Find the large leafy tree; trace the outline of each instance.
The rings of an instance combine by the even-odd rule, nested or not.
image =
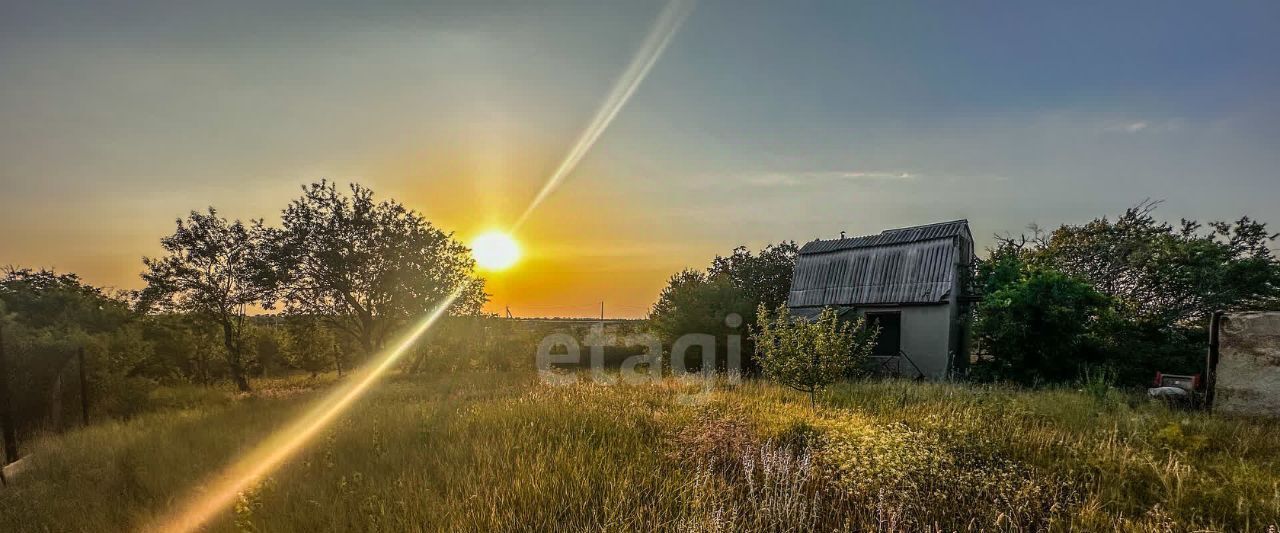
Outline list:
[[[187,313],[216,325],[221,331],[225,357],[233,380],[241,391],[250,391],[245,361],[247,313],[250,307],[266,298],[274,286],[275,279],[267,261],[264,247],[266,230],[260,221],[252,221],[248,224],[223,218],[211,206],[206,213],[192,212],[186,220],[178,219],[175,233],[162,239],[161,244],[167,255],[157,258],[143,258],[147,270],[142,276],[147,283],[139,298],[143,307],[156,306],[163,310]]]
[[[273,235],[273,262],[283,278],[279,295],[287,313],[320,318],[358,343],[367,354],[376,351],[407,324],[423,316],[457,290],[461,292],[448,309],[451,314],[478,314],[486,299],[483,280],[474,276],[474,262],[467,248],[449,234],[437,229],[416,212],[393,200],[375,201],[372,190],[357,184],[349,185],[349,193],[340,192],[335,184],[324,181],[304,187],[302,196],[291,202],[282,213],[282,227]]]
[[[1156,370],[1191,373],[1202,371],[1206,320],[1214,310],[1274,309],[1280,306],[1280,265],[1269,247],[1276,235],[1268,232],[1264,224],[1242,216],[1235,223],[1182,221],[1176,225],[1158,221],[1152,214],[1158,203],[1147,201],[1132,208],[1113,220],[1105,217],[1080,225],[1064,225],[1052,231],[999,239],[989,258],[979,263],[975,282],[984,295],[975,330],[984,350],[998,358],[985,368],[1000,377],[1022,380],[1035,379],[1069,381],[1083,364],[1102,364],[1114,368],[1125,382],[1143,382]],[[1088,292],[1095,291],[1106,298],[1105,305]],[[1025,351],[1034,361],[1021,360]],[[1087,340],[1087,349],[1076,342]]]
[[[1029,262],[1051,267],[1089,282],[1099,291],[1116,299],[1135,319],[1170,325],[1200,324],[1215,310],[1274,308],[1280,305],[1280,264],[1269,248],[1276,235],[1266,231],[1265,224],[1243,217],[1233,223],[1211,221],[1206,227],[1198,222],[1184,219],[1177,225],[1157,221],[1152,213],[1158,203],[1145,201],[1112,221],[1104,217],[1079,226],[1065,225],[1035,240],[1027,249]]]
[[[648,319],[649,326],[664,342],[671,343],[683,335],[692,333],[709,334],[722,338],[733,330],[725,320],[732,314],[746,316],[750,304],[743,291],[734,285],[730,279],[722,275],[711,275],[695,270],[685,270],[671,277],[650,312]],[[731,332],[740,334],[742,330],[738,329]]]
[[[746,247],[736,247],[729,256],[717,256],[708,270],[710,276],[724,276],[736,287],[741,290],[744,296],[750,303],[750,311],[754,311],[761,305],[768,309],[774,309],[785,304],[787,299],[798,252],[797,244],[788,241],[773,245],[768,245],[755,255]]]
[[[682,335],[690,333],[702,333],[718,336],[744,333],[744,327],[731,327],[724,322],[729,314],[739,315],[741,324],[750,325],[756,323],[756,311],[761,306],[771,309],[784,305],[789,291],[798,248],[794,242],[783,242],[775,245],[768,245],[756,254],[745,247],[737,247],[727,256],[716,256],[706,271],[686,270],[672,276],[649,313],[649,325],[665,341],[670,343]],[[747,337],[743,347],[748,371],[756,370],[751,337]]]

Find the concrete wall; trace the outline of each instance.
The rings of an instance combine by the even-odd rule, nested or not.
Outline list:
[[[1217,367],[1214,406],[1215,411],[1230,414],[1280,416],[1280,312],[1261,313],[1237,313],[1223,316],[1219,340],[1219,359]]]
[[[859,314],[870,312],[901,312],[901,349],[929,379],[943,379],[947,378],[948,354],[952,347],[953,305],[938,305],[862,308],[858,310]],[[912,375],[910,365],[903,361],[903,374]]]

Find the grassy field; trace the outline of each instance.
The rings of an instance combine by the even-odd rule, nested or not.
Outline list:
[[[716,531],[861,530],[1195,530],[1264,531],[1280,517],[1280,424],[1173,411],[1110,392],[1091,394],[1068,390],[1030,391],[962,385],[891,382],[848,383],[832,389],[812,411],[805,397],[764,383],[721,384],[709,395],[675,382],[626,386],[545,386],[524,372],[458,372],[428,376],[394,376],[377,387],[300,455],[249,492],[210,529],[221,531],[342,531],[663,530]],[[0,493],[0,531],[115,531],[141,528],[197,491],[199,483],[288,419],[319,393],[297,380],[250,397],[172,392],[175,408],[39,440],[21,477]]]

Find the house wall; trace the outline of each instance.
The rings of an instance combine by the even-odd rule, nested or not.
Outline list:
[[[1214,410],[1223,413],[1280,417],[1280,312],[1236,313],[1225,315],[1222,320],[1219,342],[1219,359],[1216,370]]]
[[[858,313],[863,316],[867,312],[901,312],[901,349],[928,379],[943,379],[947,377],[949,351],[952,349],[953,315],[953,304],[888,307],[859,308]],[[904,372],[910,367],[904,363]]]

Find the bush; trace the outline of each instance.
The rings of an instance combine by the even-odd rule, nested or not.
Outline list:
[[[1100,363],[1099,341],[1096,336],[1101,320],[1108,313],[1109,300],[1087,283],[1049,269],[1029,267],[1004,286],[985,294],[974,330],[988,358],[979,361],[975,369],[979,376],[996,379],[1007,379],[1027,384],[1068,381],[1078,376],[1086,365]]]
[[[664,344],[669,346],[682,336],[688,334],[708,334],[720,338],[733,334],[741,334],[741,330],[730,327],[725,321],[729,315],[736,314],[740,317],[747,317],[750,309],[750,304],[742,290],[736,287],[726,275],[707,275],[697,271],[687,270],[672,277],[648,316],[649,326]],[[690,350],[687,356],[701,361],[701,354]],[[726,360],[724,352],[715,356],[720,363]]]
[[[332,330],[319,323],[319,320],[309,317],[290,317],[286,331],[286,340],[285,344],[288,348],[285,357],[292,367],[308,372],[313,376],[335,368],[341,369],[342,350],[337,337]]]
[[[410,357],[406,358],[406,370],[413,373],[455,371],[465,369],[477,371],[502,371],[531,368],[540,337],[551,332],[535,323],[506,319],[491,315],[442,317],[424,336],[417,344]]]
[[[693,333],[708,334],[719,337],[742,334],[737,328],[726,325],[725,320],[731,314],[738,314],[742,320],[737,324],[754,324],[756,308],[772,309],[785,304],[790,287],[798,249],[794,242],[782,242],[775,245],[767,245],[755,254],[746,247],[737,247],[727,256],[717,256],[705,271],[688,269],[672,276],[649,314],[650,326],[668,346],[682,335]],[[747,336],[742,347],[745,353],[744,371],[754,374],[759,368],[752,356],[751,338]],[[723,360],[724,352],[717,356]]]
[[[793,318],[785,307],[780,307],[774,315],[762,306],[758,310],[758,331],[754,334],[756,353],[765,377],[786,386],[808,394],[811,404],[815,403],[816,392],[850,374],[868,358],[874,346],[878,331],[865,328],[865,318],[860,317],[853,321],[842,321],[834,309],[824,309],[814,321]]]
[[[1203,371],[1203,352],[1208,319],[1215,310],[1280,309],[1280,262],[1270,248],[1276,236],[1262,223],[1243,217],[1233,223],[1211,222],[1205,226],[1187,219],[1176,225],[1157,221],[1152,214],[1159,202],[1146,201],[1113,219],[1103,217],[1081,225],[1064,225],[1046,234],[1037,229],[1031,237],[1001,238],[988,259],[979,263],[975,281],[986,297],[978,310],[977,337],[996,358],[979,369],[981,376],[1025,382],[1070,380],[1083,364],[1103,363],[1115,369],[1121,384],[1145,384],[1156,371],[1191,374]],[[1016,351],[1027,348],[1033,351],[1026,367]],[[1108,300],[1104,305],[1096,293]]]

